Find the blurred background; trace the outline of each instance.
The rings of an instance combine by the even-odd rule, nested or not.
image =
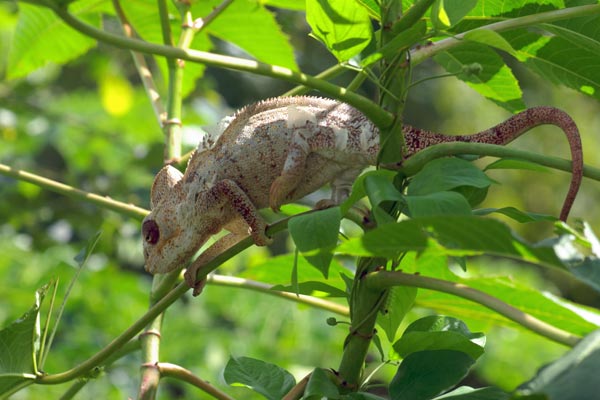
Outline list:
[[[0,162],[80,188],[149,209],[149,187],[162,162],[162,133],[155,119],[128,52],[101,44],[66,66],[51,64],[22,79],[4,80],[11,33],[18,19],[14,5],[0,2]],[[139,231],[140,222],[0,175],[0,327],[20,317],[33,303],[35,290],[56,277],[60,280],[57,299],[61,299],[77,265],[72,258],[101,230],[102,236],[70,296],[46,369],[53,373],[67,370],[97,352],[147,310],[151,278],[144,270]],[[331,314],[252,292],[211,286],[198,298],[185,297],[168,310],[165,318],[161,352],[163,359],[183,366],[222,387],[221,371],[230,355],[254,357],[276,363],[301,378],[315,366],[337,367],[347,327],[330,327],[324,322]],[[411,89],[404,122],[443,133],[472,133],[502,122],[510,113],[487,101],[454,77],[427,81]],[[279,95],[291,88],[290,84],[244,73],[208,68],[183,106],[187,151],[199,140],[199,127],[214,124],[234,110],[256,100]],[[494,384],[509,390],[532,376],[539,366],[556,358],[568,349],[528,333],[480,322],[468,326],[473,331],[485,331],[489,336],[484,357],[469,380],[472,385]],[[483,207],[513,206],[523,210],[557,215],[570,181],[566,172],[491,171],[490,176],[499,182],[493,186]],[[553,87],[513,62],[515,74],[521,79],[526,106],[550,105],[565,109],[574,119],[582,132],[586,162],[598,168],[600,104],[568,89]],[[312,37],[301,12],[283,11],[276,15],[296,50],[297,61],[303,71],[313,75],[334,64],[336,60]],[[598,308],[600,299],[588,290],[561,283],[544,273],[507,262],[489,264],[484,259],[469,264],[474,273],[515,275],[523,282]],[[87,385],[79,398],[120,399],[136,395],[139,376],[139,358],[136,353],[115,363],[105,375]],[[558,128],[540,127],[510,145],[521,149],[569,158],[567,142]],[[600,215],[595,201],[600,196],[600,184],[585,180],[571,217],[584,217],[600,234]],[[219,273],[235,273],[263,264],[270,253],[264,249],[251,249],[221,268]],[[507,221],[520,235],[533,242],[549,236],[553,230],[550,223],[517,224]],[[169,380],[161,386],[161,398],[205,398],[197,389]],[[69,385],[32,387],[15,395],[14,399],[57,398]],[[413,71],[415,80],[445,73],[433,63],[424,63]],[[239,49],[215,39],[215,51],[245,57]],[[408,320],[432,311],[418,306]],[[245,389],[231,389],[235,396],[253,398]],[[385,366],[380,373],[390,378],[395,368]],[[375,86],[366,84],[363,91],[372,96]],[[344,76],[335,82],[342,85],[348,82]],[[492,160],[480,160],[482,167]]]

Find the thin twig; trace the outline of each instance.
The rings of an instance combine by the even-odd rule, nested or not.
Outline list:
[[[161,101],[160,93],[156,87],[151,71],[142,53],[131,51],[131,53],[133,60],[147,95],[150,101],[158,123],[161,128],[166,116],[166,111]],[[112,0],[113,6],[122,26],[125,36],[131,38],[140,39],[139,35],[138,35],[128,19],[121,6],[119,0]]]
[[[312,372],[307,375],[300,381],[284,396],[282,400],[298,400],[302,398],[304,394],[307,385],[309,381],[312,374]]]
[[[316,297],[302,294],[298,294],[282,291],[272,289],[274,285],[242,278],[214,274],[209,276],[207,280],[209,284],[214,284],[220,286],[237,287],[252,290],[308,305],[345,316],[349,315],[349,311],[348,307]]]
[[[31,183],[35,185],[43,188],[66,196],[85,201],[116,212],[125,215],[141,220],[150,212],[134,205],[114,200],[107,196],[102,196],[84,191],[62,183],[37,175],[2,164],[0,164],[0,174]]]
[[[203,380],[195,375],[190,371],[180,366],[169,363],[158,363],[157,367],[162,377],[169,377],[181,380],[190,384],[198,388],[217,399],[222,400],[234,400],[234,398],[228,395],[206,381]]]

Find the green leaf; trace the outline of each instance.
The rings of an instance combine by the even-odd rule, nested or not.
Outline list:
[[[433,160],[425,165],[422,170],[413,176],[408,187],[408,195],[425,195],[454,189],[463,186],[471,186],[479,188],[485,188],[491,185],[494,181],[489,178],[478,168],[468,161],[453,157],[451,158],[440,158]]]
[[[338,246],[337,251],[346,254],[361,256],[380,256],[388,258],[396,258],[402,253],[408,251],[421,251],[428,247],[428,235],[417,225],[410,220],[398,223],[382,225],[374,230],[367,233],[361,238],[354,238],[347,241]]]
[[[147,41],[155,43],[163,43],[161,24],[160,17],[155,3],[141,0],[132,0],[120,3],[126,15],[128,20],[134,28],[136,33],[142,38]],[[184,98],[194,91],[196,86],[196,82],[203,74],[205,69],[205,65],[186,61],[182,81],[182,97]],[[172,1],[168,2],[171,19],[169,19],[172,36],[177,38],[181,33],[181,19],[174,17],[179,15]],[[206,34],[195,35],[190,47],[197,50],[209,51],[212,47],[212,44]],[[162,77],[162,82],[167,82],[169,74],[168,64],[164,57],[154,56],[156,63],[160,69]],[[156,85],[161,84],[161,80],[154,76]]]
[[[428,400],[450,388],[463,379],[476,361],[463,352],[450,350],[427,350],[411,353],[403,360],[389,386],[389,392],[392,400]]]
[[[564,356],[552,363],[542,368],[532,380],[520,386],[517,390],[514,399],[531,398],[528,396],[545,396],[540,398],[551,400],[567,400],[596,399],[600,390],[600,382],[597,378],[597,373],[600,369],[600,331],[597,330],[586,337]]]
[[[394,218],[388,214],[385,210],[380,207],[384,202],[402,202],[404,198],[403,194],[399,192],[390,179],[390,176],[386,174],[370,174],[364,178],[364,187],[372,207],[374,216],[378,224],[382,224],[386,223],[395,222]]]
[[[471,208],[476,206],[483,202],[487,196],[490,187],[479,188],[472,186],[463,186],[459,187],[453,188],[453,192],[459,193],[466,199]]]
[[[49,286],[46,285],[36,291],[34,304],[23,316],[0,331],[0,394],[6,394],[16,387],[24,384],[29,381],[31,382],[35,379],[37,372],[36,359],[37,353],[40,347],[40,326],[39,315],[41,304],[45,296]]]
[[[275,365],[259,360],[246,357],[231,357],[226,366],[223,375],[226,383],[230,385],[238,385],[245,386],[261,394],[271,400],[280,400],[295,384],[295,379],[289,372]]]
[[[323,210],[298,216],[291,219],[288,224],[289,231],[298,249],[309,262],[323,273],[324,277],[328,278],[329,265],[333,256],[332,250],[336,246],[340,224],[341,214],[339,207],[333,207]]]
[[[596,72],[600,64],[600,59],[598,49],[600,49],[600,33],[596,28],[600,22],[600,18],[597,14],[586,17],[575,18],[544,25],[544,29],[548,30],[553,35],[541,35],[525,30],[503,34],[518,52],[521,60],[525,61],[526,65],[551,83],[563,85],[600,99],[600,75]]]
[[[464,196],[456,192],[443,191],[420,196],[406,196],[405,200],[412,218],[446,215],[471,215],[471,206]]]
[[[481,333],[472,333],[463,322],[453,317],[437,316],[429,316],[420,319],[409,325],[402,336],[393,346],[395,351],[403,358],[414,352],[425,350],[451,350],[463,352],[475,360],[479,358],[484,352],[483,345],[485,341],[485,336]]]
[[[272,285],[281,285],[286,286],[290,285],[290,277],[292,273],[295,258],[293,253],[264,258],[262,262],[252,263],[239,274],[240,277],[268,283]],[[323,276],[321,272],[315,268],[303,257],[298,257],[297,264],[297,271],[299,286],[302,289],[302,282],[314,282],[323,280]],[[333,286],[342,291],[345,291],[345,283],[341,276],[344,273],[348,273],[348,269],[334,259],[330,265],[329,270],[329,277],[327,280],[327,285]]]
[[[493,47],[506,52],[516,57],[517,55],[516,51],[506,39],[498,33],[494,31],[485,29],[467,32],[464,36],[464,39],[467,40],[485,45]]]
[[[556,217],[550,215],[534,213],[524,212],[513,207],[506,207],[502,208],[490,208],[474,210],[472,214],[482,216],[487,215],[493,213],[497,213],[502,214],[520,223],[536,222],[543,221],[556,221]]]
[[[417,293],[417,287],[394,287],[389,290],[385,306],[382,312],[382,314],[378,315],[377,322],[382,328],[386,334],[388,341],[393,342],[396,337],[396,333],[402,321],[408,312],[412,309]]]
[[[367,9],[368,13],[369,13],[370,17],[376,20],[380,20],[381,16],[381,10],[378,1],[374,0],[356,0],[358,3]]]
[[[553,246],[557,255],[568,268],[571,273],[580,281],[586,284],[600,293],[600,258],[593,256],[586,256],[580,252],[576,245],[576,238],[570,235],[564,235],[553,241]]]
[[[238,0],[233,2],[214,20],[209,24],[200,36],[207,34],[236,45],[261,62],[286,67],[294,70],[298,69],[294,56],[294,51],[287,37],[282,31],[274,15],[259,2],[248,0]],[[193,2],[191,10],[195,17],[204,17],[210,14],[214,8],[221,4],[221,0]]]
[[[411,219],[392,224],[386,224],[366,233],[362,238],[352,239],[340,245],[337,250],[343,253],[364,256],[378,256],[392,259],[407,251],[422,251],[428,248],[435,248],[434,243],[437,242],[444,247],[436,249],[447,255],[458,256],[486,254],[500,256],[565,268],[550,246],[533,246],[514,236],[508,226],[496,220],[469,216],[443,216]]]
[[[368,177],[372,176],[376,176],[379,178],[375,178],[375,182],[385,179],[385,180],[392,181],[397,174],[395,171],[381,169],[377,170],[369,171],[363,174],[358,177],[353,184],[351,193],[349,197],[342,203],[341,207],[341,211],[344,216],[352,206],[367,195],[365,186],[365,182]],[[393,191],[397,191],[395,187]]]
[[[368,10],[355,1],[339,0],[306,0],[306,19],[312,30],[312,35],[321,41],[339,61],[346,61],[360,53],[370,42],[373,36],[371,23]]]
[[[418,255],[409,254],[405,257],[399,267],[406,273],[420,273],[427,276],[463,284],[488,294],[529,314],[552,325],[576,335],[585,335],[598,327],[592,321],[600,320],[600,316],[594,310],[586,309],[581,311],[579,306],[541,292],[526,281],[517,280],[510,276],[481,276],[474,278],[460,278],[451,272],[448,267],[447,257],[439,253],[435,248],[431,248]],[[440,314],[457,315],[469,325],[476,324],[481,329],[497,326],[508,326],[513,329],[524,330],[522,326],[512,322],[482,306],[471,301],[456,296],[429,290],[420,290],[415,302],[415,306],[435,311]]]
[[[306,7],[305,6],[305,2],[296,0],[263,0],[262,3],[269,6],[274,7],[292,10],[300,11],[304,11]]]
[[[341,397],[337,385],[332,382],[330,375],[331,373],[321,368],[316,368],[312,373],[306,386],[303,399],[310,400],[319,400],[323,398],[332,399],[338,399]]]
[[[77,58],[96,45],[96,41],[81,34],[66,25],[49,9],[42,7],[19,2],[19,19],[13,37],[7,70],[7,78],[11,79],[22,77],[51,62],[62,64]],[[75,16],[96,27],[100,26],[99,2],[95,0],[80,0],[69,9]]]
[[[353,400],[386,400],[386,398],[380,397],[370,393],[362,392],[353,392],[345,396],[344,399]]]
[[[467,386],[462,386],[434,399],[435,400],[508,400],[510,395],[498,388],[493,387],[489,387],[474,389]]]
[[[439,54],[434,57],[435,61],[452,74],[457,74],[458,78],[464,81],[472,88],[488,99],[513,112],[521,111],[526,107],[522,100],[522,93],[516,78],[500,56],[487,46],[472,42],[467,42],[451,50]],[[483,68],[477,76],[471,73],[465,75],[464,71],[470,71],[469,66],[475,63],[480,64]]]
[[[437,0],[432,7],[431,13],[432,23],[434,27],[439,30],[445,30],[455,25],[471,11],[477,4],[477,0]]]

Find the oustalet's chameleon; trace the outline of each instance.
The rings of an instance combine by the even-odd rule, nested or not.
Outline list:
[[[270,240],[265,233],[266,223],[257,211],[268,206],[276,210],[280,205],[292,202],[330,183],[332,188],[332,201],[338,203],[346,197],[352,183],[365,167],[376,164],[379,147],[378,128],[360,112],[346,104],[329,99],[313,97],[283,97],[270,99],[250,105],[237,112],[211,148],[200,145],[190,160],[184,174],[168,164],[157,174],[151,190],[151,212],[144,220],[142,230],[146,270],[152,273],[166,273],[186,264],[210,236],[224,229],[231,232],[217,241],[188,266],[185,276],[189,285],[199,291],[202,285],[196,281],[197,271],[215,256],[250,234],[257,245],[266,245]],[[574,121],[563,111],[550,107],[535,107],[526,110],[491,128],[471,135],[451,136],[430,132],[404,125],[403,130],[406,146],[405,159],[434,144],[459,141],[504,145],[536,126],[544,124],[556,125],[564,131],[570,145],[573,164],[571,184],[560,215],[561,220],[566,219],[581,183],[583,166],[580,136]]]

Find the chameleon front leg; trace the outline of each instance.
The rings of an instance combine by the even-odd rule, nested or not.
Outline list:
[[[214,184],[210,190],[196,197],[197,211],[198,215],[210,215],[211,211],[218,207],[217,205],[229,206],[237,213],[250,229],[249,233],[252,237],[256,245],[263,246],[270,244],[271,240],[266,234],[266,230],[267,224],[259,213],[257,208],[244,191],[233,181],[228,179],[224,179]]]
[[[208,263],[215,257],[233,246],[250,234],[257,246],[265,246],[272,241],[265,233],[267,225],[252,202],[243,190],[233,180],[220,180],[210,190],[196,196],[197,211],[199,215],[209,216],[213,210],[221,208],[217,205],[230,206],[239,216],[222,228],[231,232],[218,240],[199,256],[187,269],[184,276],[189,286],[194,288],[194,296],[199,295],[204,285],[204,280],[196,281],[198,270]]]

